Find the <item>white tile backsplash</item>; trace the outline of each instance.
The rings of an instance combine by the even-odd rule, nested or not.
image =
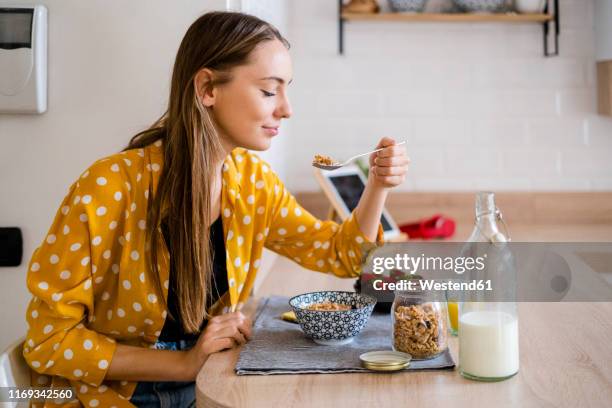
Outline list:
[[[479,146],[496,147],[501,149],[509,147],[523,147],[529,143],[527,128],[528,123],[527,119],[493,119],[482,118],[475,119],[469,124],[468,131],[471,135],[474,144]]]
[[[416,118],[414,125],[414,134],[411,140],[411,146],[430,146],[434,145],[443,146],[464,146],[472,144],[472,135],[468,130],[468,120],[459,118],[449,118],[438,120],[433,122],[428,118]]]
[[[531,189],[539,191],[561,191],[566,190],[573,191],[596,190],[603,190],[595,188],[589,180],[583,178],[543,177],[537,176],[531,180]]]
[[[294,190],[318,190],[309,168],[313,153],[326,153],[343,158],[375,146],[382,135],[408,141],[407,149],[413,160],[408,179],[400,190],[470,190],[487,187],[496,190],[606,190],[612,187],[612,119],[596,116],[593,17],[593,0],[561,0],[560,57],[544,58],[543,54],[541,24],[348,22],[345,27],[345,56],[338,55],[337,2],[327,0],[291,0],[288,37],[292,43],[295,78],[291,95],[294,109],[289,146],[302,146],[302,141],[308,140],[306,148],[289,148],[288,186]]]
[[[595,92],[584,89],[575,90],[577,89],[570,89],[568,90],[562,90],[558,91],[558,95],[560,103],[558,108],[559,110],[559,115],[566,116],[580,114],[588,114],[596,112],[596,96]]]
[[[443,109],[443,96],[435,93],[418,90],[419,91],[407,92],[388,91],[382,96],[384,103],[384,112],[386,117],[403,117],[432,116],[441,116]]]
[[[605,178],[595,178],[590,181],[590,185],[589,186],[591,190],[598,191],[608,191],[612,190],[612,180]]]
[[[587,145],[593,148],[602,149],[609,152],[612,152],[612,118],[608,117],[598,116],[593,115],[585,119],[584,128],[585,128],[586,140]]]
[[[510,148],[502,149],[501,158],[501,172],[507,177],[523,177],[529,180],[532,176],[539,177],[552,177],[560,175],[560,169],[559,165],[560,159],[560,151],[553,149],[531,148],[527,151],[523,149]]]
[[[507,177],[505,180],[505,185],[504,189],[508,191],[524,191],[532,189],[532,182],[530,177]],[[473,190],[481,190],[494,191],[498,190],[498,178],[489,177],[487,178],[479,178],[474,180],[473,185]]]
[[[593,6],[591,1],[561,0],[560,3],[560,7],[562,12],[560,15],[560,24],[563,29],[570,29],[593,28],[593,19],[592,14]]]
[[[577,176],[581,176],[588,179],[604,179],[612,176],[612,157],[609,150],[592,148],[561,149],[561,166],[562,174],[570,177]]]
[[[448,175],[447,163],[440,149],[416,147],[410,150],[409,156],[411,160],[411,164],[409,173],[411,177],[415,178],[435,176],[440,177],[444,177]]]
[[[537,118],[529,120],[527,126],[527,131],[529,139],[529,143],[536,148],[556,146],[557,147],[582,147],[586,146],[585,123],[585,119],[577,117],[575,118],[547,118],[543,119]]]
[[[467,147],[456,147],[445,149],[444,158],[447,170],[447,177],[460,179],[466,177],[476,181],[481,178],[494,176],[496,177],[500,175],[501,167],[501,151],[496,149],[492,149],[480,147]],[[418,161],[418,158],[413,159]]]

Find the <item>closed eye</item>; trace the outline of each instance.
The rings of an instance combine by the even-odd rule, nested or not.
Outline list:
[[[264,96],[268,97],[275,96],[276,94],[268,92],[264,90],[261,90],[264,95]]]

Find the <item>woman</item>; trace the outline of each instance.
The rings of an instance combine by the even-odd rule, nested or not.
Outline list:
[[[365,243],[382,241],[381,212],[389,189],[404,181],[407,161],[404,151],[386,137],[377,145],[386,148],[370,158],[371,171],[364,194],[351,217],[341,224],[317,219],[300,207],[267,164],[247,150],[267,150],[282,120],[292,116],[286,90],[293,77],[288,43],[273,26],[250,15],[217,11],[203,15],[188,29],[176,57],[167,112],[149,129],[135,136],[124,151],[96,162],[71,186],[45,239],[30,261],[27,282],[33,296],[26,315],[29,326],[23,354],[34,372],[36,385],[72,386],[76,393],[75,406],[185,406],[194,401],[194,379],[210,354],[245,343],[251,336],[251,322],[238,310],[250,294],[264,245],[307,268],[344,277],[358,276]]]

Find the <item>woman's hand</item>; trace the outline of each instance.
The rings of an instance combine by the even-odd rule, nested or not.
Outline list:
[[[195,378],[203,365],[211,354],[246,343],[251,337],[251,333],[252,321],[240,312],[234,312],[216,316],[210,319],[204,331],[201,333],[195,346],[187,352],[186,361],[189,370]]]
[[[395,146],[396,142],[392,138],[384,137],[379,142],[376,149],[385,148],[381,151],[371,154],[369,162],[370,168],[368,181],[375,187],[392,188],[402,184],[405,180],[407,172],[407,166],[410,161],[406,154],[406,150],[404,145],[400,146]]]
[[[388,189],[399,185],[404,182],[407,171],[407,166],[410,161],[406,155],[404,146],[396,146],[393,139],[385,137],[381,139],[376,149],[383,148],[381,151],[371,154],[369,162],[370,168],[367,184],[355,210],[355,215],[362,232],[368,240],[375,241],[377,237],[377,233],[383,209],[388,193]]]

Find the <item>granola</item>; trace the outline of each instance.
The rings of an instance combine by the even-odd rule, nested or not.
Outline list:
[[[439,310],[436,310],[430,303],[405,306],[397,306],[394,311],[394,326],[393,330],[394,344],[394,349],[410,354],[415,358],[427,358],[432,357],[444,351],[447,347],[447,332],[446,322]]]
[[[317,154],[316,154],[313,160],[313,163],[315,163],[323,165],[332,165],[337,164],[335,160],[328,156]]]
[[[318,303],[310,305],[306,308],[309,310],[320,311],[342,311],[351,310],[351,306],[350,305],[334,303],[332,302],[325,302],[321,303]]]

